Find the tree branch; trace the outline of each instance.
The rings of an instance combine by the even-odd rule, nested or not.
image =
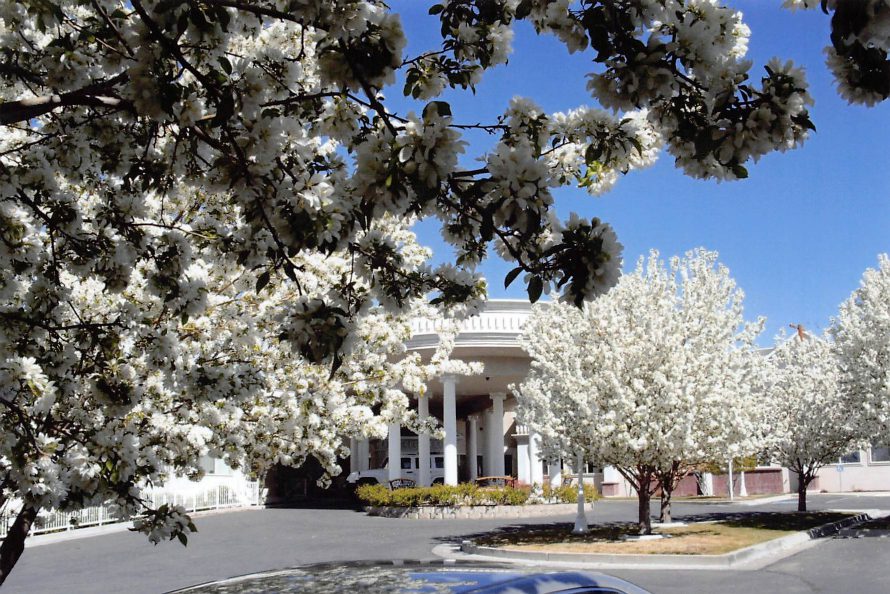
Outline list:
[[[104,107],[136,113],[135,108],[131,102],[121,99],[110,92],[115,85],[128,79],[128,74],[122,73],[108,80],[68,93],[38,96],[20,100],[0,103],[0,125],[7,125],[20,122],[26,122],[30,119],[44,115],[60,107],[78,106],[99,107]]]

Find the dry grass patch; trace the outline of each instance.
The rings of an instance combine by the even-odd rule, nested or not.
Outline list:
[[[664,534],[668,538],[646,541],[621,541],[620,536],[635,534],[636,524],[611,524],[592,527],[590,534],[581,536],[570,535],[570,525],[553,525],[545,527],[526,527],[494,533],[476,541],[480,545],[522,551],[625,554],[670,554],[689,555],[722,554],[845,518],[850,514],[830,513],[744,513],[740,514],[713,514],[686,519],[689,525],[657,529],[657,533]]]

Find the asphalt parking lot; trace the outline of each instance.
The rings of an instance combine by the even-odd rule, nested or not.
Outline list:
[[[153,546],[142,535],[120,532],[29,547],[3,587],[3,594],[84,593],[124,592],[128,594],[157,593],[225,577],[316,562],[381,559],[433,559],[432,547],[518,522],[514,520],[406,520],[371,517],[349,509],[254,509],[202,516],[197,521],[200,532],[191,536],[187,548],[174,542]],[[890,539],[829,539],[756,571],[736,571],[615,569],[609,571],[657,593],[737,593],[742,594],[838,592],[890,593],[890,572],[885,564],[890,557]],[[890,497],[813,495],[810,509],[890,509]],[[789,500],[755,506],[674,504],[674,517],[703,513],[748,510],[795,510],[796,501]],[[590,522],[604,522],[635,519],[635,501],[598,501]],[[573,517],[550,517],[521,522],[526,523],[570,522]]]

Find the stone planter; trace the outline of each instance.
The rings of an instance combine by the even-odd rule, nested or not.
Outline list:
[[[439,506],[396,507],[392,506],[366,506],[365,510],[368,515],[395,518],[420,519],[496,519],[527,518],[554,515],[566,515],[575,514],[577,510],[577,504],[566,504],[499,505]]]

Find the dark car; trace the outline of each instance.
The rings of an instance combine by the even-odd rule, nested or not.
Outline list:
[[[619,578],[603,574],[582,571],[534,570],[494,564],[394,562],[329,563],[246,575],[178,590],[171,594],[355,594],[411,594],[415,593],[444,594],[476,593],[483,594],[649,594],[646,590]]]

